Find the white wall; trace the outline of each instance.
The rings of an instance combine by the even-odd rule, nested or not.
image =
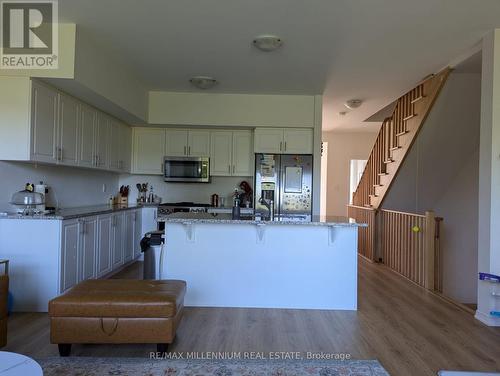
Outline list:
[[[116,194],[119,186],[118,183],[119,175],[106,172],[83,169],[58,166],[38,165],[20,162],[4,162],[0,161],[0,211],[12,211],[12,207],[9,204],[12,194],[23,189],[26,183],[36,183],[43,181],[50,186],[51,192],[49,198],[51,204],[64,208],[101,204],[105,204],[111,194]],[[102,192],[102,186],[104,183],[107,188],[107,192]]]
[[[228,94],[189,93],[150,91],[149,96],[149,124],[189,125],[216,126],[243,126],[248,127],[263,126],[286,127],[308,127],[313,128],[315,124],[315,97],[321,102],[321,96],[287,95]]]
[[[165,183],[162,176],[136,175],[121,175],[119,181],[119,185],[130,185],[130,200],[136,200],[138,193],[136,186],[137,183],[148,183],[153,186],[154,192],[162,198],[164,202],[174,202],[189,201],[199,203],[210,203],[210,196],[215,193],[222,197],[226,197],[226,206],[232,205],[231,195],[242,180],[246,180],[253,187],[253,177],[212,177],[211,183],[204,184],[198,183]]]
[[[347,216],[347,206],[349,202],[350,170],[350,160],[355,159],[368,159],[377,136],[376,132],[360,133],[349,133],[323,132],[323,141],[328,142],[328,158],[327,199],[327,206],[326,211],[328,216]]]
[[[478,261],[478,271],[500,275],[500,141],[500,29],[496,29],[483,39],[482,50],[482,79],[481,102],[480,151],[479,182],[479,204],[478,243],[479,254]],[[491,285],[486,282],[478,282],[478,307],[475,317],[489,325],[500,326],[500,318],[493,318],[488,314],[492,309],[500,310],[498,298],[491,296]]]
[[[441,249],[443,257],[443,293],[463,303],[475,303],[477,298],[477,237],[478,187],[480,102],[481,74],[452,73],[437,100],[385,199],[383,208],[422,214],[427,210],[434,210],[436,215],[444,218],[441,227]]]

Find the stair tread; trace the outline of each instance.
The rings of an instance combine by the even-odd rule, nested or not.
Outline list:
[[[426,97],[423,95],[422,95],[418,97],[413,99],[412,101],[411,99],[411,103],[413,104],[423,99],[424,98]]]
[[[392,163],[395,161],[391,159],[387,160],[384,160],[385,165],[386,164]]]
[[[396,137],[399,137],[404,135],[410,132],[406,130],[402,132],[396,134]]]
[[[391,147],[390,150],[393,151],[401,148],[401,146],[393,146],[395,147]]]
[[[408,116],[404,118],[403,117],[403,121],[405,121],[409,120],[414,117],[418,115],[415,114],[413,114]]]

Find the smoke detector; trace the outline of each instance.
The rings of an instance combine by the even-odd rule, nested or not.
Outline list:
[[[215,78],[207,76],[194,76],[189,80],[192,85],[200,89],[209,89],[215,86],[218,82]]]
[[[359,108],[363,102],[362,100],[358,99],[350,99],[343,105],[347,108],[352,110],[353,109]]]
[[[276,36],[272,35],[263,35],[256,37],[253,41],[253,45],[257,48],[263,51],[268,52],[273,51],[281,47],[283,43],[282,39]]]

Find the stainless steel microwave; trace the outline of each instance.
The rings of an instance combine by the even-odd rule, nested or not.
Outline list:
[[[164,181],[169,182],[185,182],[208,183],[210,182],[210,164],[209,157],[172,157],[166,156],[164,159]]]

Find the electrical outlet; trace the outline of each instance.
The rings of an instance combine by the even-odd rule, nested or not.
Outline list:
[[[105,193],[107,189],[106,184],[103,184],[102,187],[102,192]]]

